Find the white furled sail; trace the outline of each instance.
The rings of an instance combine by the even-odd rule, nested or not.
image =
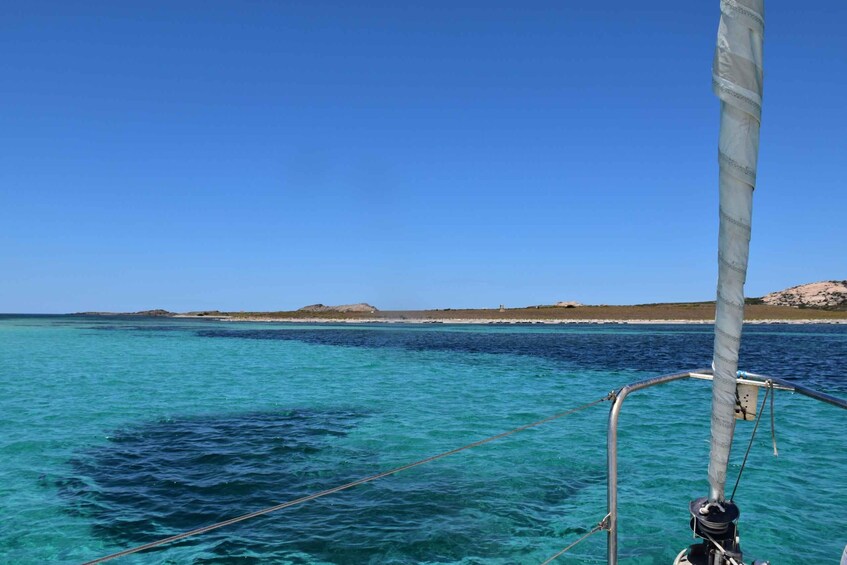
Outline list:
[[[723,502],[728,460],[735,426],[736,378],[744,309],[744,284],[746,277],[751,229],[752,196],[756,180],[763,79],[762,58],[764,0],[721,0],[721,14],[713,70],[713,88],[721,102],[721,119],[719,143],[720,224],[719,233],[719,261],[713,365],[714,371],[711,425],[711,448],[708,474],[710,486],[709,501]]]

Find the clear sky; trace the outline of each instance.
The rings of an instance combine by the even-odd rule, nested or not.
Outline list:
[[[65,312],[83,310],[196,309],[263,310],[366,301],[383,308],[522,306],[570,299],[592,304],[713,299],[716,276],[718,100],[710,91],[712,58],[719,14],[719,1],[327,2],[323,1],[37,2],[5,2],[0,17],[0,312]],[[765,103],[747,295],[755,296],[797,284],[847,275],[847,2],[768,0],[765,48]]]

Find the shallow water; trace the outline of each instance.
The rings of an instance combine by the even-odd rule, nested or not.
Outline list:
[[[475,440],[597,398],[630,381],[655,374],[709,365],[712,338],[710,325],[664,325],[469,326],[423,325],[312,326],[159,319],[0,316],[0,563],[75,563],[313,492]],[[605,514],[605,428],[607,403],[513,437],[329,497],[119,561],[125,563],[538,563],[587,531]],[[782,563],[836,562],[847,540],[842,508],[847,507],[847,412],[781,391],[775,400],[779,458],[772,457],[768,426],[761,426],[737,498],[742,509],[741,534],[746,555]],[[710,392],[706,382],[686,381],[637,393],[624,406],[620,437],[620,544],[623,563],[667,563],[691,541],[686,517],[688,500],[705,494]],[[790,378],[847,397],[847,327],[826,325],[746,326],[742,356],[744,369]],[[605,535],[597,534],[576,548],[563,562],[604,563]],[[734,479],[753,424],[741,422],[730,475]]]

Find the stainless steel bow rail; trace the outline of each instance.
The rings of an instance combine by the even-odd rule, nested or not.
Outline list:
[[[609,414],[607,440],[608,491],[607,496],[607,535],[608,565],[618,565],[617,508],[618,504],[617,441],[618,421],[623,402],[630,393],[647,388],[687,378],[712,380],[712,369],[701,369],[664,375],[628,384],[617,391]],[[783,379],[742,371],[738,371],[738,384],[772,388],[772,394],[776,390],[788,390],[847,410],[847,400],[835,397]]]

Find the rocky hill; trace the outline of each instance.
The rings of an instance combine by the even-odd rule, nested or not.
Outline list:
[[[379,310],[375,307],[366,303],[358,303],[356,304],[330,306],[319,304],[309,305],[301,308],[297,311],[304,312],[327,312],[350,313],[374,313]]]
[[[847,280],[823,281],[801,285],[765,295],[762,300],[765,304],[806,308],[837,309],[847,309]]]
[[[133,315],[143,316],[158,317],[171,317],[175,315],[174,313],[163,309],[155,309],[151,310],[139,311],[132,314]]]

